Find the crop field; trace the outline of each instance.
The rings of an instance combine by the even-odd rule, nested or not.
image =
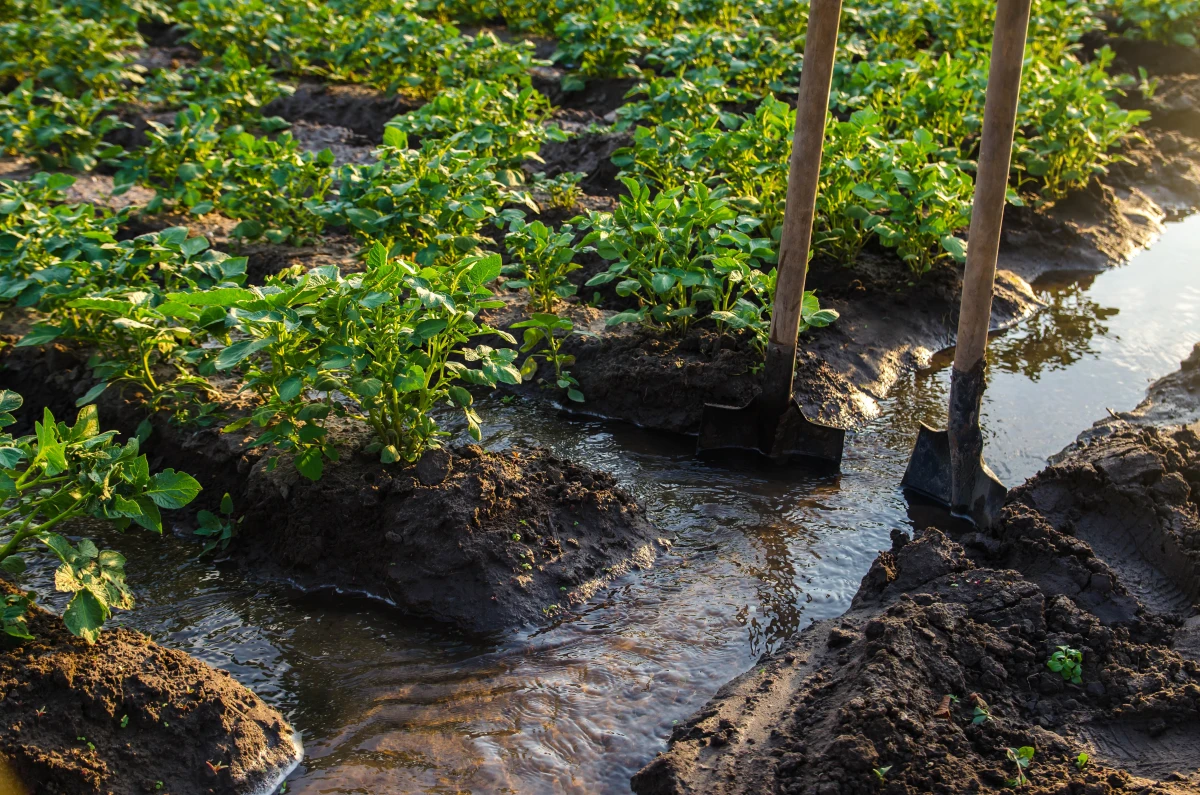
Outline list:
[[[5,0],[0,12],[0,566],[18,587],[6,587],[2,627],[13,642],[32,642],[36,597],[21,587],[23,573],[51,561],[66,630],[93,645],[114,611],[134,608],[114,528],[194,535],[196,551],[309,584],[387,594],[403,611],[486,631],[542,621],[586,603],[599,586],[654,558],[655,532],[609,476],[539,453],[482,453],[483,405],[539,405],[693,434],[702,403],[747,400],[757,387],[768,341],[808,12],[803,0],[276,0]],[[948,345],[969,228],[996,0],[846,0],[827,120],[795,389],[809,409],[848,426],[872,417],[910,351]],[[1033,5],[1007,199],[1015,262],[1094,247],[1115,262],[1153,237],[1112,220],[1146,194],[1177,216],[1196,205],[1133,189],[1168,172],[1199,174],[1197,145],[1153,120],[1180,83],[1155,63],[1200,57],[1198,0],[1037,0]],[[364,519],[382,499],[404,500],[407,523],[456,521],[496,536],[420,580],[398,573],[388,557],[441,559],[435,541],[397,541],[384,520]],[[1037,310],[1027,284],[1000,279],[998,325]],[[455,593],[472,607],[439,605],[428,584],[478,570],[491,585]],[[558,547],[555,527],[577,528],[568,554]],[[377,532],[336,535],[339,520]],[[378,554],[360,569],[335,561]],[[512,497],[524,477],[533,497]]]

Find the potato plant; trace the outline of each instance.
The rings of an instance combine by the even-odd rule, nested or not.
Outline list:
[[[70,97],[52,88],[36,88],[31,80],[25,80],[9,93],[0,98],[0,153],[7,155],[32,155],[45,168],[68,168],[80,171],[90,171],[103,161],[112,160],[122,153],[122,147],[105,142],[104,136],[127,125],[116,116],[117,104],[113,99],[99,97],[91,91],[86,91],[77,98]]]
[[[56,531],[72,520],[88,516],[124,529],[134,524],[156,533],[163,532],[161,510],[182,508],[196,497],[201,487],[191,476],[169,469],[152,475],[146,457],[140,454],[136,438],[118,445],[115,431],[101,431],[95,406],[84,406],[73,425],[56,420],[47,408],[32,435],[16,438],[1,430],[15,422],[12,412],[21,407],[22,397],[9,390],[0,390],[0,568],[13,575],[24,571],[28,557],[48,552],[60,560],[54,581],[57,590],[73,594],[62,616],[69,631],[93,644],[113,609],[130,609],[134,599],[125,584],[124,557],[112,550],[102,550],[86,538],[73,543]],[[2,630],[18,639],[30,639],[25,616],[35,595],[5,599]]]
[[[440,139],[465,133],[456,139],[457,145],[481,157],[495,160],[501,171],[501,181],[509,185],[523,184],[524,179],[517,167],[525,160],[540,161],[539,148],[545,141],[565,141],[566,135],[559,126],[547,124],[552,110],[546,97],[529,86],[515,91],[500,83],[473,80],[460,87],[448,89],[420,108],[390,121],[388,127],[425,139]]]
[[[252,423],[265,430],[254,440],[256,445],[270,444],[280,451],[292,452],[299,472],[316,481],[322,474],[325,460],[336,460],[338,453],[328,437],[327,420],[332,416],[347,416],[368,424],[375,436],[370,448],[385,463],[414,460],[446,436],[433,409],[442,406],[462,411],[475,438],[480,433],[469,385],[493,387],[499,382],[518,384],[522,378],[514,364],[516,350],[469,344],[475,338],[492,335],[516,344],[506,333],[481,324],[476,317],[481,309],[500,306],[487,286],[501,274],[497,255],[463,257],[441,267],[422,267],[388,256],[385,247],[376,243],[368,253],[365,272],[346,278],[332,268],[314,269],[294,285],[222,294],[244,339],[227,346],[214,361],[218,370],[240,369],[246,388],[257,392],[263,404],[252,415],[228,426],[232,431]]]
[[[581,244],[594,245],[599,255],[613,264],[587,282],[588,287],[612,284],[618,295],[637,301],[637,308],[618,313],[607,321],[609,325],[634,322],[663,326],[680,333],[709,306],[722,303],[725,292],[745,290],[743,286],[724,280],[711,264],[724,256],[756,265],[774,255],[770,240],[750,236],[762,223],[755,218],[738,214],[719,194],[700,185],[686,194],[681,188],[652,195],[649,190],[630,179],[623,180],[630,194],[622,197],[614,213],[590,212],[582,227],[588,231]]]
[[[473,155],[462,141],[470,133],[463,131],[447,138],[423,141],[420,150],[409,149],[407,135],[392,126],[385,131],[383,146],[377,150],[378,161],[370,166],[346,165],[337,174],[337,195],[313,209],[329,222],[343,224],[356,232],[365,243],[382,242],[392,254],[413,258],[420,265],[430,265],[445,258],[473,251],[489,242],[480,234],[484,224],[502,217],[506,211],[501,209],[507,203],[521,203],[534,210],[538,209],[527,194],[505,190],[493,170],[495,161]]]
[[[506,280],[505,286],[514,289],[524,288],[529,291],[532,305],[543,312],[551,312],[556,302],[577,294],[577,286],[567,279],[567,275],[582,268],[574,260],[575,255],[591,248],[576,249],[573,243],[576,235],[573,226],[567,224],[554,232],[539,221],[527,222],[515,218],[510,224],[504,240],[513,262],[503,269],[503,275],[517,277]]]

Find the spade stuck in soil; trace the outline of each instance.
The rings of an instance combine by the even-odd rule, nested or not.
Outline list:
[[[980,414],[985,382],[985,353],[1016,120],[1024,53],[1030,16],[1031,0],[1003,0],[998,4],[985,105],[984,125],[971,220],[954,361],[952,368],[947,430],[941,432],[922,425],[901,486],[945,504],[954,512],[988,528],[996,523],[1008,491],[984,462]]]
[[[780,464],[795,458],[819,459],[840,466],[846,431],[809,420],[792,394],[799,327],[818,186],[824,134],[841,11],[841,0],[812,0],[797,107],[797,119],[790,159],[788,188],[778,264],[778,279],[761,391],[746,407],[705,404],[697,446],[699,452],[731,449],[756,451]]]

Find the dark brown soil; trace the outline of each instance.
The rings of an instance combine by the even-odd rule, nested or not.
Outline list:
[[[562,93],[558,103],[562,108],[587,111],[599,117],[603,117],[614,112],[626,103],[625,94],[640,81],[634,78],[589,78],[582,90]]]
[[[306,589],[334,588],[384,598],[409,614],[449,622],[473,631],[488,631],[525,624],[539,624],[585,602],[607,582],[633,569],[652,566],[662,542],[636,502],[608,476],[557,458],[541,449],[489,453],[472,444],[428,453],[415,467],[385,466],[349,442],[342,448],[342,462],[313,484],[284,463],[271,473],[263,460],[253,466],[241,504],[247,511],[235,555],[257,570],[285,578]]]
[[[1195,388],[1199,352],[1179,372],[1153,385],[1147,400],[1131,417],[1097,425],[1042,472],[1012,492],[998,528],[984,531],[941,515],[914,540],[893,530],[893,548],[876,558],[846,615],[814,625],[724,688],[671,736],[670,748],[632,778],[638,795],[666,793],[955,793],[1001,791],[1016,773],[1005,749],[1032,745],[1036,750],[1025,791],[1041,793],[1200,793],[1200,426],[1137,427],[1160,405],[1200,407]],[[1044,665],[1061,644],[1083,651],[1082,684],[1070,684]],[[992,719],[974,723],[979,703],[986,704]],[[1081,751],[1091,756],[1083,770],[1074,763]]]
[[[348,129],[372,143],[381,143],[385,124],[396,116],[417,108],[423,104],[398,95],[388,95],[379,90],[362,85],[302,83],[292,95],[275,99],[264,108],[264,115],[277,115],[293,122],[301,121]]]
[[[181,652],[162,647],[137,633],[124,629],[106,630],[92,647],[67,633],[60,619],[38,608],[28,626],[37,639],[18,646],[5,643],[0,656],[0,749],[33,795],[92,793],[131,795],[159,791],[188,795],[265,792],[299,759],[293,730],[280,714],[227,674],[210,667]],[[0,580],[0,592],[11,593],[13,587]]]
[[[1011,498],[1038,510],[1056,527],[1089,544],[1098,555],[1119,570],[1123,582],[1142,604],[1158,613],[1186,617],[1200,600],[1200,520],[1196,500],[1200,500],[1200,464],[1200,438],[1196,433],[1198,426],[1167,430],[1154,427],[1113,429],[1110,435],[1097,437],[1063,455],[1040,474],[1012,492]]]
[[[1006,509],[1002,528],[964,548],[933,528],[907,544],[901,533],[894,548],[877,559],[844,617],[813,625],[786,648],[727,686],[703,709],[673,732],[670,749],[632,778],[636,793],[948,793],[1002,791],[1015,774],[1005,749],[1031,745],[1036,751],[1024,792],[1055,793],[1196,792],[1200,779],[1200,666],[1170,648],[1175,626],[1140,609],[1115,570],[1093,556],[1085,543],[1057,531],[1034,511],[1018,503]],[[1071,685],[1044,664],[1060,644],[1083,651],[1083,685]],[[1089,603],[1123,603],[1129,607],[1117,621],[1106,621],[1091,610]],[[986,705],[992,719],[972,722],[978,704]],[[1091,756],[1082,772],[1074,762],[1081,751]]]
[[[617,149],[632,144],[632,137],[626,133],[583,133],[572,137],[563,143],[552,142],[544,144],[539,152],[545,164],[530,163],[529,168],[533,171],[544,171],[551,178],[563,172],[580,172],[587,175],[579,184],[584,193],[594,196],[619,196],[629,193],[624,185],[617,180],[618,168],[611,161],[612,154]]]

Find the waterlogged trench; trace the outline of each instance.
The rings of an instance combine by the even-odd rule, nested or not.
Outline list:
[[[907,503],[897,487],[918,422],[943,424],[949,358],[939,357],[934,369],[905,377],[872,425],[851,436],[841,475],[730,470],[696,461],[688,440],[603,423],[567,420],[532,404],[491,404],[485,414],[487,444],[496,449],[514,442],[537,443],[616,476],[646,504],[663,533],[675,537],[675,549],[654,570],[625,579],[578,614],[540,632],[483,641],[408,621],[365,601],[317,595],[300,598],[284,587],[254,585],[234,569],[197,560],[191,545],[133,534],[122,540],[139,605],[117,620],[228,671],[286,713],[303,734],[307,760],[289,779],[289,793],[627,792],[629,776],[663,748],[671,727],[792,632],[844,610],[876,552],[890,545],[890,530],[908,527]],[[992,374],[985,409],[989,463],[1010,486],[1041,468],[1046,460],[1108,409],[1129,410],[1141,399],[1149,382],[1174,370],[1200,336],[1200,216],[1170,226],[1160,243],[1125,267],[1078,281],[1062,279],[1034,286],[1050,308],[991,341]],[[44,594],[52,590],[45,571],[31,584]]]

